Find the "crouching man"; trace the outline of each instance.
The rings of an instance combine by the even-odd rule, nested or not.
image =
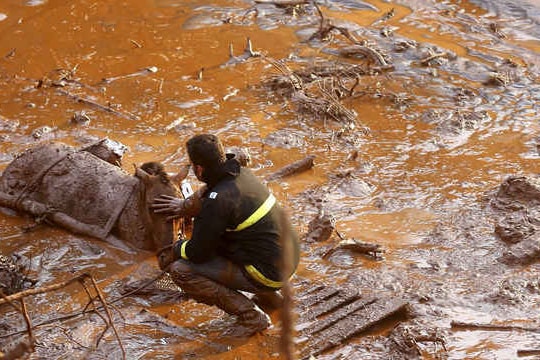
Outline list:
[[[171,252],[162,252],[158,256],[162,269],[170,264],[169,271],[176,284],[195,300],[210,305],[214,305],[237,318],[236,327],[227,332],[228,336],[250,336],[267,328],[270,324],[269,317],[254,303],[277,308],[281,305],[280,289],[284,278],[293,274],[282,274],[284,246],[288,246],[291,262],[287,268],[295,270],[299,260],[298,237],[275,198],[250,170],[241,166],[234,157],[226,156],[220,140],[215,135],[203,134],[192,137],[187,143],[187,151],[196,177],[207,185],[200,192],[185,200],[164,196],[156,199],[153,205],[154,211],[168,214],[172,217],[195,216],[191,240],[175,242]],[[254,294],[253,300],[242,294],[239,290]]]

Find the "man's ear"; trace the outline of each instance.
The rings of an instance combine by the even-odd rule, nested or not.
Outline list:
[[[196,176],[199,180],[203,178],[202,177],[204,171],[204,167],[200,165],[194,165],[194,171]]]

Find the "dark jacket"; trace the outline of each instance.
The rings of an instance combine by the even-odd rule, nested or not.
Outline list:
[[[298,237],[286,219],[282,209],[276,202],[272,207],[262,218],[252,225],[240,231],[231,231],[248,218],[267,200],[270,194],[267,188],[254,175],[249,169],[240,167],[236,160],[231,159],[226,161],[225,170],[218,181],[208,184],[210,188],[205,192],[201,213],[195,218],[191,241],[185,244],[184,251],[185,257],[190,261],[197,263],[205,262],[215,256],[222,256],[241,266],[252,265],[267,278],[274,281],[278,281],[282,279],[280,270],[282,251],[280,236],[282,234],[292,253],[293,262],[292,269],[296,269],[299,259]]]

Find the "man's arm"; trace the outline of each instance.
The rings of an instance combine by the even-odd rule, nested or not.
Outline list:
[[[185,259],[197,263],[205,262],[215,256],[228,222],[228,215],[230,214],[229,201],[218,194],[214,198],[212,194],[217,193],[210,193],[202,202],[202,208],[199,214],[194,221],[194,226],[191,239],[181,245],[180,256]]]

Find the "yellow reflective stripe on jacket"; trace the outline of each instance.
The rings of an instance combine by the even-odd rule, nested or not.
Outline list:
[[[257,222],[267,214],[272,208],[276,202],[276,198],[271,194],[270,194],[260,207],[243,222],[234,229],[227,231],[238,231],[242,230],[251,226]]]
[[[189,260],[186,254],[185,250],[186,244],[187,246],[188,241],[184,241],[181,246],[181,257],[186,260]]]
[[[245,267],[246,271],[250,274],[251,277],[260,283],[268,287],[273,288],[279,289],[283,286],[283,282],[277,281],[276,281],[269,279],[260,272],[252,265],[246,265]]]

